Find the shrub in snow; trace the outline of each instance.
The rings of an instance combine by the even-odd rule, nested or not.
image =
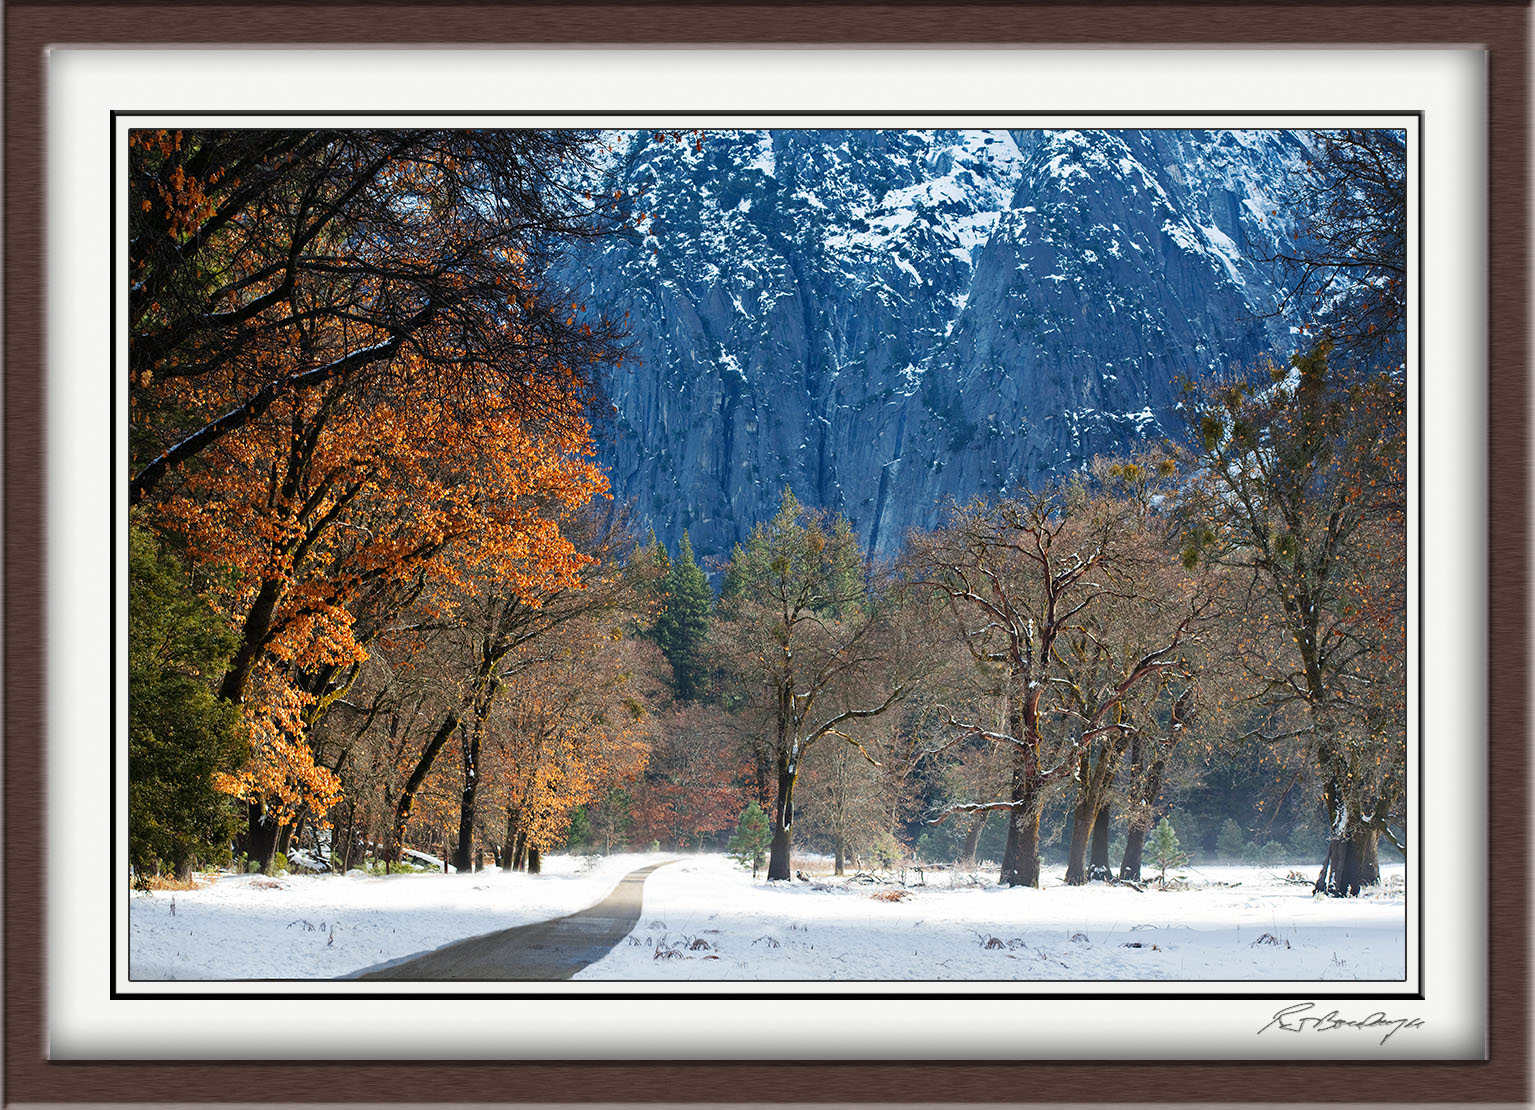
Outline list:
[[[316,873],[328,872],[331,868],[327,862],[309,851],[302,849],[294,849],[287,855],[286,860],[287,867],[297,872]]]
[[[904,848],[889,831],[883,830],[872,839],[868,847],[866,854],[870,863],[880,870],[887,870],[902,859],[905,854]]]

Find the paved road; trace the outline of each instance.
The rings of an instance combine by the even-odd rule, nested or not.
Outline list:
[[[602,957],[632,931],[641,913],[643,883],[650,874],[666,863],[644,867],[625,876],[604,900],[573,914],[543,922],[520,926],[455,942],[435,950],[351,974],[347,979],[433,981],[564,980]]]

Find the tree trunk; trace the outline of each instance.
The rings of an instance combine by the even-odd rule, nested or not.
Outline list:
[[[1377,885],[1380,880],[1378,854],[1379,833],[1367,823],[1347,821],[1347,814],[1338,814],[1335,810],[1332,836],[1329,841],[1328,855],[1314,888],[1317,892],[1336,897],[1357,897],[1365,887]]]
[[[507,837],[500,853],[500,870],[517,870],[517,813],[511,806],[507,806]]]
[[[1141,882],[1143,852],[1147,829],[1139,824],[1132,824],[1128,831],[1126,844],[1118,877],[1122,881]]]
[[[263,582],[242,626],[239,644],[220,686],[220,699],[238,705],[242,703],[245,690],[266,639],[283,592],[281,581],[269,579]]]
[[[392,860],[398,860],[405,830],[409,820],[415,798],[435,759],[457,725],[458,719],[456,712],[450,712],[424,748],[402,790],[395,807],[395,812],[385,856]]]
[[[339,822],[333,829],[331,858],[332,868],[338,873],[343,874],[350,869],[351,843],[355,813],[355,803],[347,801],[347,818],[344,832]]]
[[[1085,885],[1087,881],[1086,857],[1095,817],[1091,810],[1091,801],[1084,800],[1074,807],[1073,813],[1071,839],[1069,843],[1068,864],[1065,879],[1067,885],[1076,886]]]
[[[834,875],[842,877],[845,873],[845,839],[840,833],[835,837],[834,858]]]
[[[1089,862],[1087,875],[1089,882],[1106,882],[1111,879],[1112,873],[1109,863],[1109,841],[1112,806],[1106,802],[1099,810],[1093,826]]]
[[[518,831],[513,852],[513,870],[521,871],[526,868],[528,847],[526,831]]]
[[[1024,745],[1015,753],[1008,818],[1008,831],[999,881],[1008,886],[1038,886],[1040,873],[1039,846],[1039,826],[1042,807],[1044,783],[1038,774],[1037,756],[1041,740],[1038,728],[1038,690],[1010,689],[1007,701],[1007,724],[1010,735],[1023,739]],[[1021,676],[1013,675],[1015,681],[1022,682]]]
[[[1344,875],[1346,892],[1351,896],[1357,896],[1362,888],[1380,885],[1378,853],[1379,834],[1371,827],[1359,826],[1350,839],[1346,854]]]
[[[975,867],[979,841],[991,811],[982,811],[975,814],[963,845],[960,858],[957,862],[967,868]]]
[[[772,835],[767,881],[786,881],[790,879],[790,858],[792,842],[793,814],[792,793],[797,775],[785,757],[778,762],[778,787],[773,810]]]
[[[1012,804],[1009,810],[1008,836],[1000,878],[1002,885],[1039,887],[1040,879],[1039,830],[1043,798],[1041,787],[1015,775]]]
[[[453,862],[456,869],[461,872],[468,872],[474,868],[474,828],[476,813],[480,740],[478,727],[464,730],[463,747],[464,786],[461,794],[459,832]]]
[[[527,851],[527,870],[529,874],[541,874],[541,852],[535,847],[529,847]]]
[[[276,841],[274,857],[279,854],[286,856],[291,846],[294,834],[297,828],[297,824],[284,824],[279,827]]]
[[[1141,882],[1144,844],[1152,825],[1155,803],[1159,796],[1166,765],[1166,749],[1159,749],[1146,768],[1140,785],[1139,794],[1128,825],[1126,847],[1119,874],[1121,881]],[[1179,705],[1183,704],[1182,698],[1174,709],[1172,720],[1176,727],[1180,719]],[[1143,757],[1138,753],[1137,762]]]
[[[281,826],[275,818],[267,814],[263,802],[247,803],[248,841],[247,852],[250,859],[258,864],[262,873],[271,874]]]

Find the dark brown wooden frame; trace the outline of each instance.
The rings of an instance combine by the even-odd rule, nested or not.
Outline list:
[[[1529,192],[1529,7],[1524,3],[1053,3],[858,3],[845,0],[746,5],[689,0],[570,3],[385,2],[305,4],[227,0],[216,4],[11,0],[5,8],[5,367],[4,390],[5,727],[4,780],[6,859],[4,902],[4,1100],[11,1102],[553,1102],[1103,1102],[1175,1097],[1179,1102],[1530,1102],[1528,632]],[[367,44],[547,43],[1194,44],[1477,44],[1489,57],[1489,542],[1489,756],[1490,874],[1498,878],[1489,897],[1489,1060],[1469,1063],[997,1063],[993,1062],[313,1063],[48,1062],[46,1058],[45,897],[45,534],[44,183],[46,46],[55,43],[114,44],[338,43]]]

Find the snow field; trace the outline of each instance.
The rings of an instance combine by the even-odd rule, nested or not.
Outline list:
[[[842,980],[1102,981],[1399,980],[1405,975],[1405,903],[1401,865],[1383,867],[1383,887],[1356,900],[1314,899],[1310,887],[1285,883],[1286,868],[1210,867],[1184,869],[1193,889],[1167,891],[1104,886],[1066,887],[1048,869],[1043,889],[953,885],[947,872],[928,872],[926,886],[863,885],[830,879],[767,885],[724,857],[699,855],[660,869],[648,879],[640,926],[604,958],[575,975],[577,980]]]
[[[1384,886],[1356,900],[1313,899],[1309,886],[1285,883],[1286,866],[1184,868],[1191,890],[1061,885],[1059,869],[1047,869],[1044,889],[997,887],[993,871],[971,886],[968,876],[928,871],[926,886],[908,869],[906,883],[859,884],[813,874],[814,881],[768,885],[722,855],[627,854],[597,860],[568,856],[545,857],[543,875],[509,873],[316,876],[223,875],[198,890],[129,895],[129,967],[133,980],[327,980],[471,936],[572,913],[603,899],[626,872],[665,859],[677,860],[649,876],[640,923],[625,941],[576,976],[579,980],[685,981],[1126,981],[1399,980],[1405,975],[1405,903],[1402,865],[1383,866]]]
[[[572,913],[606,897],[624,873],[671,856],[628,853],[593,861],[578,856],[546,856],[540,876],[489,870],[471,874],[404,873],[381,877],[362,875],[220,875],[213,883],[191,891],[161,891],[129,894],[129,975],[134,980],[328,979],[468,937]]]

